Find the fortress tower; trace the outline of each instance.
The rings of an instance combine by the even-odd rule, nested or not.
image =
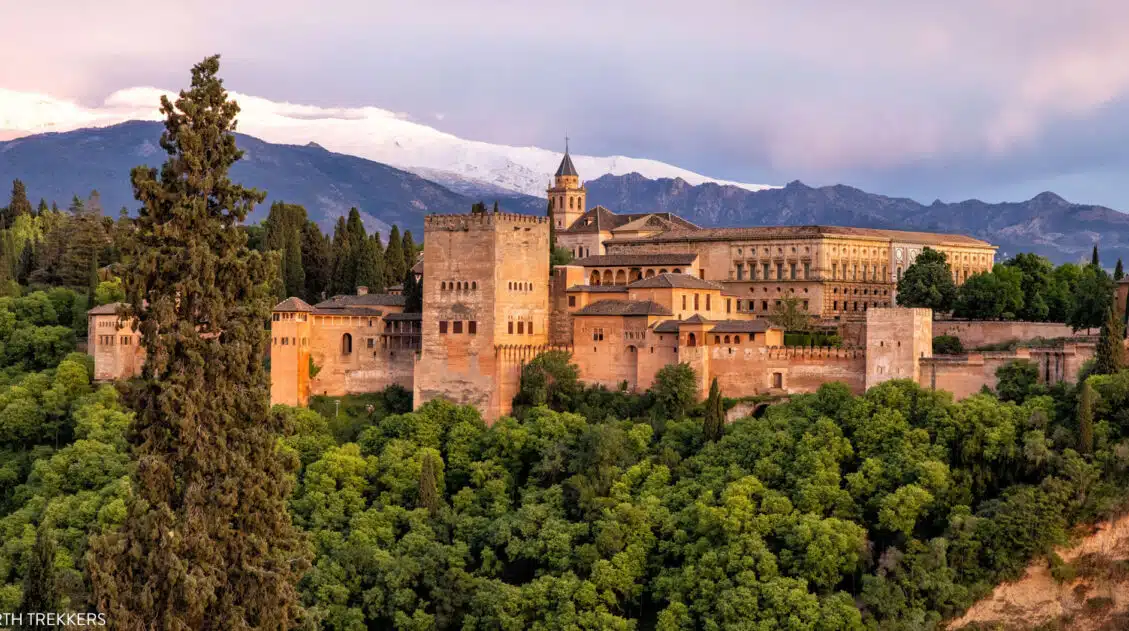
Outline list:
[[[314,308],[298,298],[288,298],[273,309],[271,324],[271,404],[284,404],[294,406],[307,406],[310,393],[310,356],[311,318]]]
[[[569,154],[566,138],[566,150],[563,158],[555,174],[553,186],[547,189],[551,215],[556,229],[561,230],[567,229],[586,211],[586,190],[580,183],[579,176]]]
[[[549,338],[549,225],[546,217],[498,213],[437,215],[425,217],[425,243],[421,357],[415,369],[414,402],[418,406],[433,398],[444,398],[456,403],[476,405],[488,422],[510,411],[513,392],[500,387],[501,369],[500,354],[508,348],[546,345]]]

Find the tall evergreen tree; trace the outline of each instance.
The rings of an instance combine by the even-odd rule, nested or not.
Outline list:
[[[56,612],[60,603],[56,582],[55,565],[55,543],[48,524],[45,520],[38,526],[35,542],[31,552],[24,578],[23,591],[19,609],[26,624],[23,628],[28,629],[41,628],[29,623],[27,614],[50,612]]]
[[[1125,336],[1122,317],[1112,305],[1109,309],[1105,323],[1102,325],[1099,338],[1095,352],[1095,359],[1093,374],[1115,374],[1126,367],[1126,357],[1124,345]]]
[[[36,254],[36,247],[34,241],[28,240],[20,254],[17,265],[16,272],[16,281],[25,286],[29,282],[31,275],[38,266],[38,262]]]
[[[352,266],[353,260],[351,253],[349,234],[345,217],[339,217],[335,227],[331,248],[333,261],[329,294],[340,294],[351,293],[351,288],[355,286],[355,270]]]
[[[330,290],[333,260],[331,245],[328,235],[323,235],[317,224],[311,221],[307,221],[302,233],[302,260],[306,281],[306,288],[302,295],[304,299],[312,304],[321,301]]]
[[[429,450],[424,456],[421,465],[419,484],[419,508],[426,508],[431,516],[435,516],[438,512],[439,508],[438,477],[438,467],[435,456]]]
[[[1092,249],[1091,265],[1096,267],[1100,266],[1099,256],[1098,251],[1097,245],[1095,244]]]
[[[41,198],[38,207],[36,214],[38,217],[49,211],[49,208],[45,200]]]
[[[712,381],[707,400],[705,404],[705,413],[703,431],[706,439],[715,442],[721,438],[724,434],[725,415],[723,401],[721,395],[717,378],[715,377]]]
[[[499,201],[495,200],[493,205],[493,209],[492,209],[494,213],[499,213]]]
[[[291,523],[288,507],[293,478],[277,449],[285,418],[269,413],[269,382],[262,359],[268,347],[269,284],[277,264],[246,246],[246,234],[237,227],[265,194],[230,181],[228,170],[241,156],[234,133],[238,104],[229,100],[218,75],[219,57],[209,57],[193,68],[191,89],[181,92],[175,103],[162,96],[160,109],[167,119],[160,143],[169,156],[160,170],[140,165],[131,172],[133,190],[141,206],[126,257],[124,280],[130,317],[138,324],[147,359],[133,394],[136,412],[131,437],[137,462],[127,516],[120,530],[93,539],[88,564],[99,609],[121,629],[286,629],[294,627],[301,613],[296,583],[308,565],[308,549]]]
[[[472,204],[471,214],[484,214],[488,211],[484,203],[480,201]]]
[[[22,215],[30,215],[34,212],[29,200],[28,200],[26,188],[24,184],[21,180],[17,179],[13,181],[11,195],[9,203],[3,217],[3,227],[9,227],[14,223],[16,219]]]
[[[1122,259],[1118,258],[1117,260],[1113,277],[1115,281],[1120,281],[1125,275],[1123,267]]]
[[[403,279],[405,271],[405,264],[406,258],[404,254],[401,234],[397,225],[393,225],[389,235],[387,248],[384,253],[384,271],[386,283],[388,286],[400,283]]]
[[[402,246],[404,257],[405,270],[409,270],[415,265],[417,254],[413,236],[410,229],[404,231],[402,239]]]
[[[1083,383],[1079,393],[1077,408],[1077,419],[1079,431],[1079,451],[1086,455],[1091,454],[1093,450],[1094,434],[1094,403],[1096,394],[1088,379]]]
[[[384,289],[384,274],[383,267],[384,263],[377,234],[367,239],[362,243],[362,254],[358,259],[356,274],[356,286],[366,286],[370,293],[381,293]]]
[[[305,270],[302,259],[302,233],[298,228],[287,232],[284,248],[282,252],[282,262],[283,284],[285,289],[286,297],[305,295],[306,283]]]

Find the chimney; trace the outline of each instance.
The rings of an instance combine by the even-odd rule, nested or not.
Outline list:
[[[368,293],[368,287],[364,286],[357,286],[356,294],[359,296],[367,295]]]

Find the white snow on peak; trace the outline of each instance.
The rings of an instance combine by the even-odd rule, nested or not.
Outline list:
[[[543,196],[563,154],[535,147],[518,147],[468,140],[410,120],[406,115],[374,107],[333,108],[280,102],[232,92],[241,107],[237,130],[268,142],[303,145],[312,141],[333,152],[353,155],[416,172],[426,177],[470,180],[531,195]],[[112,125],[129,120],[160,120],[159,101],[163,94],[175,99],[174,93],[150,87],[135,87],[114,92],[99,106],[91,107],[41,94],[0,89],[0,140],[34,134]],[[712,178],[656,160],[618,156],[603,157],[572,155],[573,161],[583,179],[594,179],[605,174],[621,175],[636,172],[648,178],[680,178],[692,185],[713,182],[757,191],[774,186],[742,183]]]

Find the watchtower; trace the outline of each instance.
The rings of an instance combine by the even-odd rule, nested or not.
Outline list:
[[[561,162],[554,176],[553,186],[547,189],[551,216],[556,230],[566,230],[586,211],[586,189],[581,185],[578,173],[570,157],[566,138],[566,150]]]

